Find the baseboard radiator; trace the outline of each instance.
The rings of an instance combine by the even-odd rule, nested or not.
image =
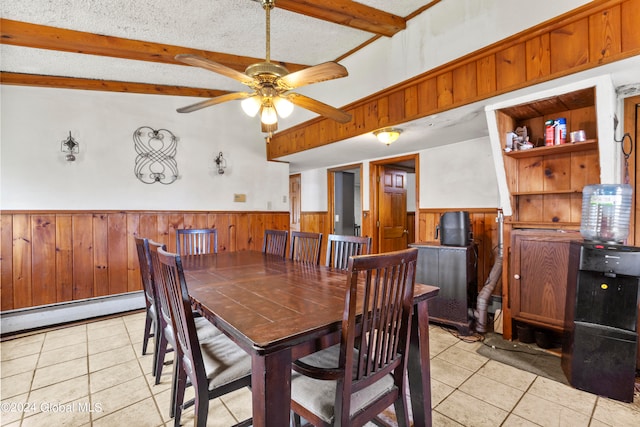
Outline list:
[[[141,291],[127,293],[54,304],[0,312],[0,332],[3,336],[7,334],[13,334],[78,321],[136,310],[145,308],[144,293]]]

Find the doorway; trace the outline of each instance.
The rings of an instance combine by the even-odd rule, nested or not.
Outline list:
[[[362,220],[363,216],[362,207],[362,193],[361,189],[362,175],[362,164],[356,164],[328,170],[328,191],[329,221],[330,233],[337,234],[355,236],[361,235],[362,231]]]
[[[405,156],[377,161],[370,164],[370,202],[372,221],[375,230],[372,234],[372,252],[377,253],[406,249],[409,244],[416,241],[416,230],[418,230],[418,166],[419,154]]]

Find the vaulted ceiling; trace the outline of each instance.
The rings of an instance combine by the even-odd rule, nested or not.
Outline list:
[[[192,0],[181,2],[150,0],[118,0],[106,1],[66,0],[23,0],[3,3],[0,31],[2,38],[2,78],[5,83],[41,85],[134,92],[198,95],[214,95],[238,89],[238,83],[228,78],[188,66],[174,59],[178,53],[194,53],[241,71],[251,64],[264,60],[266,35],[265,13],[259,0]],[[390,37],[406,28],[405,22],[441,0],[407,0],[390,2],[385,0],[362,0],[358,2],[344,0],[318,1],[302,0],[276,0],[276,7],[271,13],[271,58],[293,71],[327,61],[338,61],[380,37]]]

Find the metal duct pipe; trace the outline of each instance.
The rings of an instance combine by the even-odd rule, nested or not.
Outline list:
[[[483,287],[479,293],[477,299],[477,306],[473,313],[476,323],[476,331],[481,333],[487,332],[487,314],[489,302],[493,291],[502,274],[503,256],[503,225],[504,219],[502,210],[498,208],[498,215],[496,220],[498,223],[498,244],[495,251],[495,260],[489,275]]]

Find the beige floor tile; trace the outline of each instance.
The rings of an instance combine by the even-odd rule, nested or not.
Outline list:
[[[507,418],[508,412],[473,397],[458,390],[456,390],[440,404],[436,408],[438,412],[465,426],[481,427],[485,426],[490,427],[498,426]]]
[[[539,425],[547,427],[553,427],[568,426],[575,427],[588,426],[590,417],[586,415],[566,407],[559,403],[549,401],[532,394],[526,393],[513,410],[514,414]]]
[[[32,390],[29,396],[29,402],[40,404],[59,403],[66,403],[78,400],[89,395],[89,379],[88,375],[84,375],[64,381],[63,381],[41,388]]]
[[[538,425],[514,414],[510,414],[505,421],[500,427],[538,427]],[[592,424],[591,427],[595,427]]]
[[[593,418],[607,425],[614,427],[636,427],[640,425],[640,411],[632,410],[632,405],[605,398],[599,397],[597,400]]]
[[[157,407],[159,408],[160,414],[163,419],[163,421],[167,422],[171,420],[170,414],[170,410],[171,390],[169,389],[165,389],[156,394],[152,395],[156,402]]]
[[[0,397],[2,400],[25,393],[28,393],[31,387],[34,371],[29,371],[7,377],[2,378],[0,382]]]
[[[86,324],[77,325],[65,327],[61,327],[57,329],[46,332],[46,336],[45,340],[47,339],[51,339],[63,337],[67,337],[73,335],[79,336],[86,335],[87,328]]]
[[[90,355],[91,355],[106,351],[111,350],[125,346],[130,346],[131,344],[127,334],[119,334],[121,335],[116,335],[99,339],[88,341],[88,351]]]
[[[473,374],[473,371],[461,367],[453,364],[439,357],[437,357],[431,360],[431,378],[437,380],[455,388],[459,386]]]
[[[532,382],[536,379],[536,375],[510,366],[496,361],[490,360],[483,367],[478,370],[478,374],[491,378],[497,381],[523,391],[526,391],[530,386]]]
[[[489,359],[476,353],[466,351],[455,345],[450,347],[437,356],[454,364],[475,372],[483,366]]]
[[[596,402],[596,396],[549,379],[542,377],[537,377],[528,392],[528,393],[550,401],[561,404],[569,408],[586,415],[591,416]]]
[[[80,344],[63,347],[48,351],[43,351],[40,355],[38,362],[37,367],[40,368],[71,360],[82,358],[86,358],[87,352],[87,347],[83,343]],[[84,359],[82,363],[86,362]]]
[[[18,421],[18,424],[24,414],[34,412],[38,409],[28,402],[28,394],[21,394],[23,395],[18,395],[5,399],[3,397],[0,413],[0,425],[4,426],[11,423]]]
[[[463,425],[451,419],[436,411],[432,411],[432,426],[437,427],[464,427]]]
[[[80,332],[67,335],[56,335],[50,336],[48,333],[45,338],[43,346],[42,351],[51,351],[56,349],[73,345],[86,344],[87,339],[86,332]]]
[[[459,387],[460,390],[476,398],[507,411],[511,411],[525,392],[491,379],[482,375],[476,374],[471,377]]]
[[[243,420],[236,420],[219,399],[214,399],[209,402],[209,409],[207,419],[207,427],[223,427],[231,425]],[[181,425],[186,426],[194,425],[194,408],[190,407],[181,415]]]
[[[112,366],[137,359],[132,346],[128,345],[114,349],[90,355],[89,358],[89,371],[93,372]]]
[[[87,374],[87,362],[85,358],[80,360],[73,360],[37,369],[35,372],[32,388],[33,390],[73,378],[82,376]]]
[[[433,378],[431,378],[431,388],[432,408],[437,406],[440,403],[453,392],[455,388],[448,385]]]
[[[22,427],[47,427],[56,426],[79,427],[84,426],[89,424],[91,420],[91,414],[89,410],[90,405],[89,401],[85,398],[65,404],[58,404],[42,405],[39,412],[23,419]]]
[[[126,407],[149,398],[152,396],[151,392],[146,382],[143,377],[138,377],[133,380],[121,383],[114,386],[91,394],[91,399],[94,404],[101,404],[102,412],[94,415],[94,420],[113,413]]]
[[[16,375],[22,373],[36,370],[37,361],[40,355],[36,353],[16,359],[9,360],[1,362],[1,374],[0,372],[2,378]]]
[[[97,419],[92,422],[92,427],[120,427],[125,426],[148,427],[155,427],[164,424],[157,409],[155,402],[151,397],[147,399],[133,404],[113,413]]]
[[[99,328],[88,329],[88,334],[87,332],[89,342],[106,338],[111,337],[117,336],[128,337],[128,332],[124,324],[121,321],[120,323],[106,326]]]
[[[89,332],[104,328],[109,328],[114,326],[118,327],[123,325],[122,317],[115,317],[111,318],[102,320],[98,320],[87,323],[87,331]]]
[[[250,388],[242,388],[244,389],[237,390],[222,396],[219,398],[222,402],[236,419],[236,420],[241,421],[252,417],[252,396]]]
[[[433,358],[440,354],[447,349],[452,346],[452,344],[443,340],[437,341],[439,340],[430,340],[429,347],[429,352],[430,358]]]
[[[484,345],[480,340],[474,341],[473,342],[473,338],[467,338],[469,339],[460,340],[457,344],[456,342],[455,346],[463,350],[476,353],[475,352]]]
[[[142,371],[136,359],[134,360],[98,371],[90,373],[90,392],[94,393],[141,376],[143,375]]]
[[[30,355],[36,354],[40,352],[42,348],[43,337],[36,342],[19,340],[4,342],[0,348],[0,358],[2,362],[6,361],[16,359]]]
[[[141,355],[140,351],[134,347],[134,352],[142,368],[144,373],[150,375],[152,374],[154,361],[153,353],[148,351],[146,355]],[[166,371],[170,373],[172,370],[172,365],[167,365],[163,367],[162,374],[165,375]],[[171,359],[172,356],[167,359],[172,360]]]

